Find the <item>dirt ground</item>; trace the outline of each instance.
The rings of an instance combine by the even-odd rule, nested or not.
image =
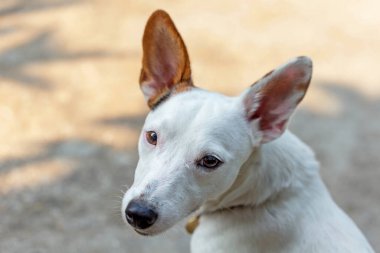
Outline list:
[[[233,95],[237,95],[262,75],[293,56],[308,55],[314,59],[314,75],[310,89],[291,125],[291,129],[314,149],[321,163],[321,172],[334,198],[357,223],[376,250],[380,251],[380,155],[380,32],[380,1],[324,1],[204,1],[48,0],[0,0],[0,253],[87,252],[126,252],[130,253],[159,252],[189,252],[189,236],[185,233],[181,224],[161,236],[147,238],[139,236],[122,223],[119,212],[121,190],[131,183],[137,159],[136,146],[138,133],[148,110],[138,87],[138,78],[141,59],[141,39],[145,23],[151,12],[158,8],[167,10],[174,19],[188,46],[196,85]]]

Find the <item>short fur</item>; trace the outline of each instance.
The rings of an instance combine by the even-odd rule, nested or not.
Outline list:
[[[190,63],[185,45],[169,16],[163,11],[157,11],[149,18],[143,40],[143,65],[140,85],[149,106],[153,109],[147,117],[139,141],[139,161],[136,169],[134,183],[124,196],[121,211],[125,221],[125,211],[131,200],[139,199],[154,207],[159,216],[153,225],[145,229],[134,228],[139,234],[152,235],[165,231],[197,209],[201,215],[199,227],[194,232],[191,243],[191,252],[196,253],[251,253],[255,252],[276,253],[343,253],[374,252],[355,224],[333,201],[319,175],[319,166],[311,149],[286,129],[289,118],[306,93],[311,78],[312,68],[311,60],[306,57],[298,57],[270,72],[238,97],[229,97],[194,87],[191,80]],[[205,155],[213,155],[223,163],[213,170],[202,167],[199,162]],[[155,146],[145,139],[147,131],[156,131],[158,138]]]

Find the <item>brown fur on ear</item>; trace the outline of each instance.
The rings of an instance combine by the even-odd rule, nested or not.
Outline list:
[[[190,63],[186,47],[181,37],[169,15],[164,10],[156,10],[150,17],[146,25],[143,38],[143,55],[142,68],[140,78],[140,85],[148,104],[151,109],[154,107],[173,92],[176,93],[190,89],[192,87]]]

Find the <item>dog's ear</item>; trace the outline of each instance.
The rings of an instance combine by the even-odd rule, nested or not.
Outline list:
[[[261,79],[251,86],[247,93],[244,94],[243,101],[245,108],[248,121],[257,125],[262,135],[261,143],[268,142],[280,136],[285,130],[289,119],[291,115],[304,96],[310,83],[312,72],[312,61],[307,57],[302,56],[294,59],[267,74]]]
[[[148,105],[151,109],[172,93],[182,92],[192,87],[190,63],[186,47],[181,37],[169,15],[165,11],[157,10],[150,17],[146,25],[143,38],[143,64],[140,77],[140,86]]]

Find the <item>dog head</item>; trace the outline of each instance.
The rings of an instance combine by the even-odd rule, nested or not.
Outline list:
[[[147,22],[143,39],[143,63],[140,80],[140,87],[151,110],[147,117],[139,139],[139,160],[135,173],[134,183],[124,196],[122,206],[122,216],[139,234],[152,235],[166,230],[206,202],[217,198],[229,189],[237,177],[240,168],[256,147],[277,138],[285,131],[288,120],[297,105],[304,96],[311,78],[312,64],[308,57],[298,57],[270,72],[237,97],[228,97],[220,94],[209,92],[193,86],[189,59],[185,44],[169,16],[163,11],[155,11]]]

